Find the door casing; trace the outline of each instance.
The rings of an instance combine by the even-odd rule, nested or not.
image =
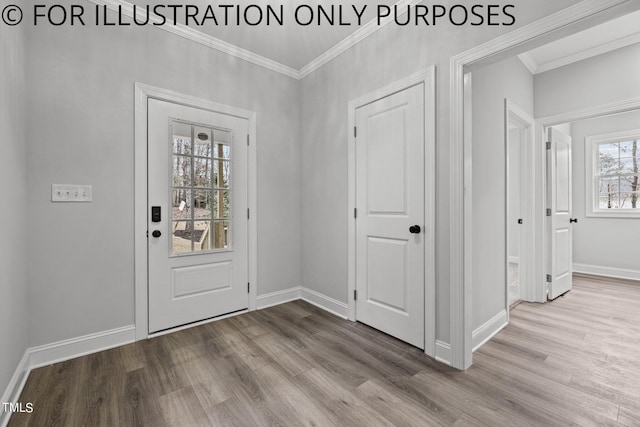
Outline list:
[[[150,98],[238,117],[247,120],[249,129],[248,166],[248,204],[250,211],[248,226],[248,257],[250,289],[249,296],[249,310],[256,310],[257,286],[257,173],[256,142],[256,113],[184,94],[140,83],[135,83],[135,109],[134,124],[135,128],[134,147],[134,248],[135,328],[135,339],[140,340],[152,337],[148,332],[148,292],[147,215],[148,211],[147,204],[147,105]],[[166,333],[197,325],[198,323],[179,328],[172,329]],[[213,320],[199,322],[206,323]]]
[[[436,321],[435,288],[435,137],[435,65],[427,68],[349,102],[348,107],[348,236],[348,318],[352,321],[356,321],[356,307],[354,297],[354,291],[356,287],[356,233],[354,213],[356,206],[356,156],[354,131],[356,120],[356,109],[362,106],[415,85],[423,84],[424,92],[425,157],[424,161],[425,173],[425,215],[424,222],[426,230],[424,234],[425,242],[425,291],[424,295],[425,343],[424,351],[428,356],[436,357]]]
[[[536,246],[536,238],[535,233],[536,225],[542,218],[537,218],[535,204],[536,175],[535,170],[535,156],[537,140],[535,136],[535,120],[510,100],[505,99],[505,125],[506,159],[510,158],[511,151],[508,142],[508,124],[513,121],[521,130],[520,152],[521,156],[520,160],[521,176],[520,188],[521,192],[521,212],[520,216],[523,220],[523,224],[519,226],[520,232],[519,256],[520,260],[520,292],[522,301],[535,302],[545,302],[541,299],[536,299],[535,284],[537,280],[541,280],[543,263],[538,261],[535,256]],[[506,247],[508,251],[511,230],[508,223],[506,226]],[[507,178],[505,192],[509,202],[510,190],[510,184]],[[506,218],[512,219],[509,210],[509,203],[506,204],[507,213]],[[505,310],[509,313],[508,303],[505,298]],[[509,176],[508,169],[505,176]]]

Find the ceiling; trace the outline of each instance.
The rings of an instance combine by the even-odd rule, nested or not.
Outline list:
[[[421,2],[421,0],[352,0],[345,2],[322,0],[253,0],[249,2],[223,3],[217,4],[208,0],[173,0],[171,4],[197,6],[201,17],[208,6],[212,7],[219,25],[210,20],[204,26],[184,25],[184,12],[177,14],[178,27],[164,25],[159,28],[174,32],[203,44],[298,79],[307,75],[389,22],[384,20],[379,26],[374,18],[378,5],[397,6],[402,9]],[[640,43],[640,11],[624,16],[518,55],[532,73],[537,74],[635,43]],[[266,26],[266,14],[259,25],[251,26],[243,22],[237,26],[235,8],[239,8],[241,16],[249,5],[257,5],[247,10],[249,19],[255,21],[261,9],[265,15],[268,5],[279,13],[282,7],[283,26],[273,20]],[[314,11],[317,19],[320,6],[330,15],[333,11],[335,21],[332,26],[325,21],[320,25],[315,22],[307,26],[296,23],[295,12],[301,6],[300,19],[308,19],[310,10]],[[147,0],[88,0],[95,3],[104,4],[114,10],[122,7],[127,10],[126,14],[132,17],[132,5],[143,6],[155,4]],[[224,11],[220,4],[230,4],[229,22],[224,22]],[[359,26],[354,8],[364,11]]]
[[[636,43],[640,43],[640,11],[638,11],[607,22],[519,55],[520,59],[530,70],[534,74],[540,73],[563,66]]]

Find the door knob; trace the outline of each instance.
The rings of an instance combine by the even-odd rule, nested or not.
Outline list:
[[[152,232],[152,236],[155,238],[159,238],[161,236],[161,232],[159,230],[155,230]]]
[[[409,229],[410,233],[417,234],[421,232],[421,227],[418,225],[413,225],[412,227],[411,225]]]
[[[578,223],[578,219],[576,218],[571,218],[570,221],[570,223]]]

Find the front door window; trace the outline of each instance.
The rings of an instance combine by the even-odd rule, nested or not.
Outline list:
[[[181,255],[214,251],[231,251],[231,199],[232,184],[231,131],[204,126],[177,120],[171,120],[171,165],[170,169],[171,179],[170,197],[172,208],[170,255]]]

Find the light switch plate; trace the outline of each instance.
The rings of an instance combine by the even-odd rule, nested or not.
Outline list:
[[[82,185],[60,184],[52,184],[51,189],[51,202],[92,202],[92,185]]]

